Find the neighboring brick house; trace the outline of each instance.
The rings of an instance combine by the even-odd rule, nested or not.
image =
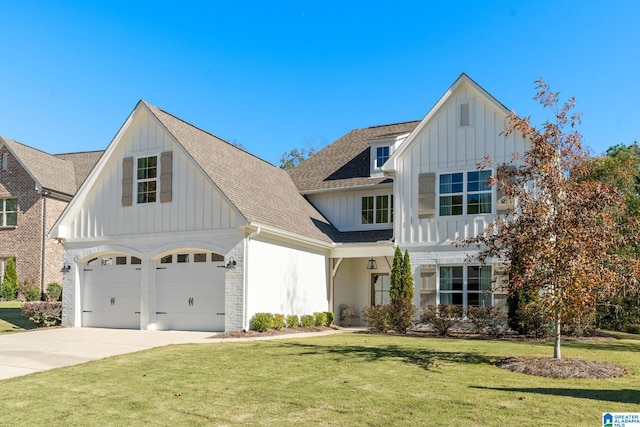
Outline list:
[[[58,218],[101,155],[103,151],[51,155],[7,138],[0,137],[0,277],[2,277],[9,256],[15,256],[18,278],[21,283],[26,281],[45,292],[47,283],[62,281],[63,246],[54,240],[46,238],[48,232]]]

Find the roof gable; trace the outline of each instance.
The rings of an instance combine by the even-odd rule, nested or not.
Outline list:
[[[328,235],[335,231],[329,222],[309,203],[299,193],[294,183],[286,172],[257,157],[202,130],[160,109],[142,101],[142,102],[193,159],[244,217],[251,224],[268,227],[329,243],[331,240]]]
[[[461,86],[466,85],[481,96],[496,109],[502,112],[506,115],[510,113],[509,109],[463,72],[440,98],[424,117],[400,146],[390,157],[383,167],[383,172],[393,173],[396,169],[396,161],[404,155],[414,143],[421,132],[438,114],[443,107],[451,100],[454,94]]]

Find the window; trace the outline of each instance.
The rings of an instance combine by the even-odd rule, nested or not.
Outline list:
[[[460,104],[459,123],[460,126],[469,126],[470,124],[470,103],[466,102]]]
[[[389,156],[389,146],[384,146],[380,147],[376,147],[376,158],[375,167],[377,168],[381,168],[386,161],[388,160]]]
[[[180,263],[188,263],[189,261],[189,254],[178,254],[177,257],[177,262]]]
[[[207,261],[207,254],[205,253],[195,253],[194,256],[194,262],[198,263]]]
[[[0,226],[17,226],[17,217],[18,203],[17,198],[9,198],[7,199],[0,199]]]
[[[157,156],[152,156],[150,157],[145,157],[137,159],[137,199],[138,203],[153,203],[156,201],[157,189],[157,179],[158,173]]]
[[[363,224],[388,224],[393,222],[393,195],[381,195],[377,196],[368,196],[362,197],[361,222]]]
[[[8,168],[8,155],[7,153],[3,153],[2,156],[2,166],[1,164],[2,170],[7,170]]]
[[[491,290],[492,286],[492,271],[490,266],[441,266],[439,269],[440,273],[439,284],[439,296],[440,304],[451,304],[461,306],[465,309],[470,306],[480,306],[484,307],[493,305]]]
[[[372,290],[371,305],[374,306],[379,305],[390,304],[390,298],[389,294],[390,286],[390,276],[387,274],[373,274],[372,277]]]
[[[162,263],[160,264],[165,264],[172,263],[173,258],[172,255],[169,255],[162,257],[160,261]]]
[[[116,265],[126,265],[127,263],[127,257],[125,256],[117,256],[116,259]]]
[[[487,214],[491,213],[492,207],[492,193],[491,186],[485,183],[491,175],[491,170],[483,170],[464,173],[459,173],[441,174],[439,187],[440,195],[439,199],[440,205],[439,211],[441,216]]]

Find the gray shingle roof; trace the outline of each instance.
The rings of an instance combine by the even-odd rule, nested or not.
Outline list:
[[[329,243],[331,242],[330,235],[336,232],[335,228],[299,193],[295,185],[287,173],[265,161],[254,156],[148,103],[141,101],[182,146],[193,159],[212,180],[229,200],[250,223],[272,228]]]
[[[363,128],[353,130],[322,150],[313,155],[296,167],[290,170],[289,174],[302,193],[316,190],[345,188],[357,186],[374,185],[391,181],[386,177],[370,178],[370,152],[367,140],[395,136],[411,132],[421,121],[408,122]]]
[[[104,152],[105,151],[95,151],[71,153],[57,154],[55,156],[64,160],[71,161],[74,165],[76,187],[78,190]]]
[[[74,169],[74,165],[71,161],[65,160],[7,138],[3,138],[6,145],[38,183],[45,189],[68,195],[74,195],[77,189]]]

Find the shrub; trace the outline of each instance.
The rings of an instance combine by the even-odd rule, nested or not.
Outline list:
[[[326,326],[330,326],[333,324],[334,318],[334,313],[332,312],[325,312],[326,318]]]
[[[263,332],[270,328],[272,328],[274,324],[274,317],[272,313],[260,312],[255,313],[251,320],[251,328],[259,332]]]
[[[315,322],[315,317],[312,315],[302,315],[300,319],[302,327],[309,327],[314,326]]]
[[[286,318],[287,329],[288,328],[297,328],[299,325],[299,317],[296,315],[288,315]]]
[[[403,334],[412,326],[415,313],[415,308],[412,301],[402,300],[397,300],[389,306],[390,323],[391,328],[398,333]]]
[[[640,293],[623,296],[612,297],[600,303],[597,308],[597,315],[596,322],[598,328],[615,330],[620,331],[625,331],[627,326],[640,323]]]
[[[534,301],[521,307],[515,312],[518,320],[517,325],[517,331],[522,334],[538,338],[548,337],[551,334],[552,324],[540,308],[538,302]]]
[[[314,312],[314,325],[320,327],[324,326],[326,324],[327,320],[326,313],[324,312]]]
[[[640,324],[629,324],[631,325],[627,325],[625,329],[625,332],[633,334],[640,334]]]
[[[2,279],[0,289],[0,296],[6,301],[11,301],[16,299],[18,295],[19,285],[17,274],[15,266],[15,259],[13,256],[8,259]]]
[[[47,293],[47,299],[50,301],[57,301],[61,300],[62,294],[62,285],[58,283],[54,282],[47,284],[46,295]]]
[[[285,318],[284,314],[275,314],[273,320],[273,328],[276,330],[281,330],[285,325]]]
[[[442,336],[448,335],[450,330],[463,316],[463,310],[460,306],[445,304],[441,304],[439,305],[429,305],[423,313],[421,317],[421,322],[429,324]]]
[[[467,317],[472,326],[474,332],[481,334],[486,334],[492,336],[496,336],[502,334],[506,317],[506,313],[504,309],[493,307],[472,307],[467,308]]]
[[[371,327],[377,332],[386,333],[391,327],[391,305],[381,305],[364,307],[362,310],[364,320],[368,322],[370,327]]]
[[[58,302],[27,302],[21,306],[22,314],[33,322],[39,327],[47,327],[60,325],[62,313],[62,303]]]
[[[41,298],[41,293],[39,288],[37,287],[31,287],[26,290],[24,295],[26,300],[30,302],[35,301],[39,301]]]

